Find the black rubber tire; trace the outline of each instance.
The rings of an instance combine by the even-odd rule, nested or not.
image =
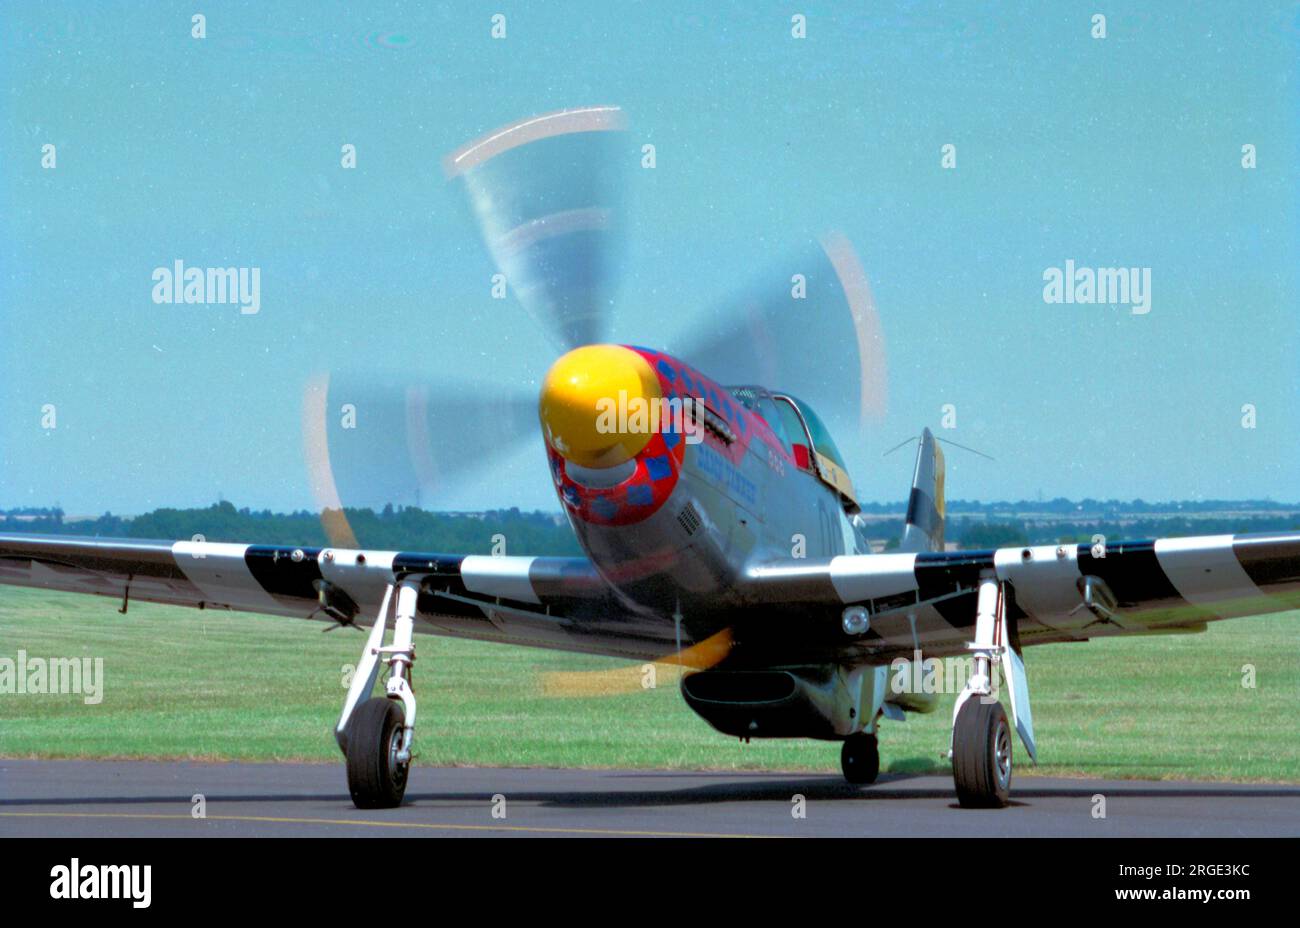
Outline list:
[[[401,804],[405,791],[410,764],[397,764],[393,756],[403,737],[404,710],[400,702],[376,696],[357,706],[348,727],[346,768],[349,791],[357,809],[395,808]]]
[[[875,782],[879,772],[879,759],[878,742],[875,735],[860,732],[849,736],[843,743],[841,753],[841,764],[844,777],[851,785],[867,785]]]
[[[963,704],[955,723],[953,735],[953,773],[959,804],[966,808],[1002,808],[1008,803],[1012,771],[1012,733],[1005,711],[1000,703],[984,703],[979,696],[972,696]]]

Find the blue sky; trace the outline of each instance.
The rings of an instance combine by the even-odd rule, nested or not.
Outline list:
[[[950,497],[1300,498],[1300,372],[1298,6],[1288,3],[761,4],[496,2],[427,10],[422,4],[64,4],[0,4],[0,457],[0,506],[61,504],[71,513],[126,512],[215,501],[282,509],[312,506],[300,435],[302,385],[316,372],[346,367],[470,377],[514,387],[536,383],[554,354],[518,306],[489,299],[490,263],[456,187],[443,181],[439,159],[470,138],[526,115],[591,103],[620,103],[630,115],[629,158],[655,143],[658,167],[631,173],[617,338],[645,344],[691,324],[810,234],[839,228],[854,242],[872,282],[890,360],[888,416],[862,434],[829,416],[864,500],[903,499],[911,461],[879,454],[955,405],[958,428],[940,434],[997,456],[997,462],[949,453]],[[556,507],[539,444],[484,468],[426,504],[437,508]],[[153,304],[151,272],[178,259],[195,266],[260,266],[262,310]],[[1041,274],[1065,263],[1151,267],[1152,312],[1137,316],[1121,305],[1046,305]],[[791,13],[808,15],[807,39],[790,38]],[[341,144],[357,145],[357,169],[340,168]],[[190,16],[207,15],[207,39],[190,38]],[[1107,13],[1107,38],[1092,39],[1090,16]],[[494,12],[507,15],[507,39],[489,37]],[[957,169],[940,168],[941,146],[956,145]],[[42,145],[56,145],[57,169],[41,168]],[[1257,148],[1258,168],[1242,170],[1241,146]],[[41,428],[44,404],[56,406],[57,429]],[[1240,427],[1246,403],[1256,406],[1257,428]]]

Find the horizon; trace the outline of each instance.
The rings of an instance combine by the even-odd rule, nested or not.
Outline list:
[[[1266,499],[1145,500],[1138,498],[1130,500],[1057,497],[1049,500],[986,500],[954,499],[945,501],[949,516],[971,511],[970,506],[984,509],[1019,507],[1017,511],[1034,512],[1033,506],[1059,507],[1063,504],[1077,507],[1088,513],[1107,507],[1143,507],[1131,513],[1161,514],[1174,513],[1185,507],[1194,507],[1194,511],[1209,513],[1256,510],[1263,512],[1300,512],[1300,501],[1290,502]],[[280,510],[249,506],[222,499],[205,505],[187,506],[161,506],[138,512],[71,512],[56,504],[0,507],[0,520],[28,516],[39,518],[58,514],[64,521],[85,521],[108,517],[127,520],[166,511],[199,512],[228,506],[237,512],[260,516],[318,516],[325,510],[308,508]],[[414,505],[389,503],[382,507],[344,507],[350,511],[367,511],[375,513],[414,511],[437,516],[476,516],[517,511],[522,515],[535,515],[563,518],[562,508],[548,509],[504,506],[470,510],[452,509],[432,509]],[[906,513],[908,505],[906,498],[895,501],[862,503],[863,515]],[[1090,503],[1094,508],[1082,509]]]

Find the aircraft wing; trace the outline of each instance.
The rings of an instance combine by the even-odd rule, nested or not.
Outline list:
[[[745,593],[751,603],[783,612],[803,630],[800,636],[810,648],[838,651],[841,659],[886,662],[922,649],[928,658],[964,653],[974,635],[977,589],[982,575],[989,570],[1002,582],[1010,630],[1016,646],[1120,635],[1197,632],[1210,621],[1300,608],[1300,533],[1205,536],[1124,542],[1103,547],[1069,544],[980,550],[842,556],[820,561],[788,561],[752,569]],[[842,611],[850,605],[862,605],[870,615],[868,632],[851,636],[842,629]]]
[[[317,619],[371,626],[387,586],[397,577],[422,578],[417,631],[636,658],[660,656],[665,650],[663,625],[633,614],[619,604],[586,558],[452,555],[179,541],[175,542],[8,534],[0,534],[0,583],[107,596],[126,604],[139,601]]]

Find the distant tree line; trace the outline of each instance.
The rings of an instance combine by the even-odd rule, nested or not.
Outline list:
[[[945,537],[965,549],[984,549],[1019,545],[1090,542],[1097,533],[1111,540],[1255,532],[1300,531],[1300,511],[1253,510],[1244,502],[1220,502],[1216,510],[1188,510],[1190,504],[1162,504],[1161,513],[1181,505],[1184,512],[1218,512],[1222,514],[1191,517],[1184,515],[1143,516],[1143,510],[1126,511],[1115,517],[1076,519],[1023,519],[948,507]],[[368,548],[455,553],[565,555],[581,553],[577,541],[564,519],[558,514],[514,508],[473,513],[448,513],[388,505],[378,512],[370,509],[344,509],[348,524],[360,544]],[[163,540],[188,539],[201,534],[206,541],[316,546],[331,545],[319,513],[303,510],[287,513],[239,508],[226,500],[206,508],[188,509],[164,508],[131,518],[105,513],[96,519],[67,521],[61,508],[25,508],[0,511],[0,531]],[[868,535],[895,549],[904,527],[901,509],[897,518],[876,519],[868,524]],[[1077,502],[1066,513],[1078,516]],[[993,503],[989,507],[1028,505]],[[863,506],[869,514],[876,503]]]
[[[344,509],[347,520],[359,543],[372,549],[467,553],[503,553],[567,555],[581,551],[571,530],[557,514],[522,511],[516,508],[469,514],[431,512],[412,507],[388,506],[379,512],[368,509]],[[62,512],[21,519],[0,518],[0,531],[163,540],[188,539],[201,534],[206,541],[315,546],[330,545],[319,514],[305,510],[285,513],[237,508],[227,500],[202,509],[165,508],[134,517],[122,517],[107,513],[93,520],[66,521]]]
[[[1050,500],[988,501],[959,500],[946,500],[946,512],[951,515],[957,513],[994,515],[1001,514],[1037,513],[1063,515],[1079,514],[1116,516],[1179,512],[1193,514],[1198,513],[1237,512],[1288,513],[1300,510],[1300,502],[1288,503],[1269,500],[1178,500],[1152,502],[1136,499],[1129,501],[1055,498]],[[863,512],[875,515],[901,514],[906,511],[906,501],[885,503],[861,503]]]
[[[1291,531],[1300,530],[1300,514],[1227,517],[1208,516],[1195,518],[1176,516],[1161,518],[1139,518],[1116,521],[1105,519],[1087,522],[1002,520],[988,521],[964,517],[947,523],[946,536],[966,549],[983,549],[1028,544],[1045,544],[1091,542],[1095,535],[1103,535],[1109,541],[1163,537]]]

